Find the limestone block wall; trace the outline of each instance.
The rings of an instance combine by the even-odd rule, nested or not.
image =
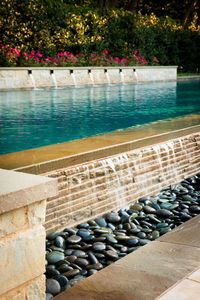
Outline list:
[[[44,300],[45,294],[45,280],[44,276],[45,266],[45,239],[46,235],[43,225],[45,221],[46,205],[46,198],[57,196],[57,182],[55,179],[45,178],[41,176],[32,175],[10,171],[0,169],[0,184],[1,188],[0,195],[0,266],[1,273],[0,280],[0,300],[9,300],[13,299],[20,300]]]
[[[161,81],[162,80],[165,78],[167,78],[167,80],[174,80],[174,79],[176,76],[177,71],[176,68],[174,68],[170,69],[170,73],[166,68],[160,68],[158,69],[149,67],[148,73],[145,68],[146,67],[139,67],[141,68],[136,68],[135,71],[137,78],[138,82],[144,82],[157,81],[159,77]]]
[[[67,226],[71,226],[103,214],[110,211],[123,207],[143,196],[158,193],[161,189],[170,185],[181,181],[182,179],[195,174],[200,171],[200,133],[195,133],[173,139],[156,145],[148,146],[103,158],[72,166],[52,171],[44,174],[50,177],[58,179],[59,191],[59,196],[48,198],[47,205],[46,222],[45,226],[47,231],[59,230]]]
[[[26,88],[32,88],[32,82],[30,76],[29,77],[28,72],[27,68],[26,70],[23,69],[21,70],[17,68],[11,68],[13,69],[7,68],[0,68],[0,90],[9,89]]]
[[[58,68],[40,68],[36,67],[28,68],[0,68],[0,90],[25,88],[30,89],[36,88],[53,87],[55,88],[60,87],[68,86],[89,85],[104,84],[127,83],[132,83],[154,81],[158,81],[177,80],[177,66],[157,66],[147,67],[135,66],[133,67],[90,67]]]

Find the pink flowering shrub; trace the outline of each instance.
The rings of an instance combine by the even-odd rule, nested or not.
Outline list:
[[[16,48],[9,47],[8,45],[0,45],[0,55],[5,61],[5,65],[8,66],[13,65],[11,66],[16,66],[17,64],[18,58],[20,57],[21,51],[20,49]]]
[[[155,64],[159,64],[160,63],[157,57],[154,56],[152,59]]]
[[[85,54],[85,53],[74,54],[68,51],[60,51],[51,56],[45,55],[39,50],[34,50],[34,49],[29,52],[20,50],[20,49],[2,45],[0,45],[0,62],[1,66],[48,66],[62,67],[75,66],[132,66],[139,65],[144,66],[150,64],[154,65],[159,64],[159,60],[157,57],[153,56],[150,62],[137,50],[133,50],[130,55],[124,56],[123,57],[117,56],[112,56],[107,48],[99,52],[93,52]]]
[[[133,58],[136,63],[136,65],[141,65],[143,66],[148,64],[148,63],[144,56],[141,55],[138,50],[134,50],[132,54]]]

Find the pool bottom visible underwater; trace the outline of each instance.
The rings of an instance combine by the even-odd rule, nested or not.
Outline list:
[[[71,87],[60,89],[50,89],[23,91],[8,91],[0,93],[0,154],[4,154],[38,147],[53,144],[65,142],[110,132],[117,130],[122,130],[135,126],[194,113],[199,113],[200,109],[200,81],[187,81],[185,82],[168,82],[145,84],[128,84],[112,85],[77,87]]]

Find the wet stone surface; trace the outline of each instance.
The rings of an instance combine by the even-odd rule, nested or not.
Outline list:
[[[200,213],[200,174],[199,174],[163,190],[155,196],[143,197],[131,205],[127,208],[121,209],[117,212],[112,212],[105,215],[94,220],[90,220],[86,223],[79,224],[76,228],[66,228],[61,232],[55,232],[47,235],[46,244],[46,299],[49,299],[87,277],[94,274],[122,257],[132,252],[154,240],[190,219],[194,217]]]

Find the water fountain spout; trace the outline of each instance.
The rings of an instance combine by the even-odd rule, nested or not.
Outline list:
[[[94,79],[93,72],[92,74],[91,70],[88,70],[89,77],[92,84],[93,86],[95,84]]]
[[[50,72],[50,73],[52,80],[54,88],[57,89],[58,88],[57,83],[56,77],[52,69]]]
[[[137,70],[135,69],[133,69],[135,80],[136,78],[136,82],[138,82],[138,77]]]
[[[71,74],[74,86],[77,86],[77,82],[76,77],[73,71],[74,70],[70,70],[70,74]]]
[[[125,81],[123,71],[124,70],[120,69],[120,76],[121,82],[123,85]]]
[[[28,74],[30,77],[33,89],[36,89],[36,84],[35,79],[32,73],[32,70],[28,70]]]
[[[108,71],[107,73],[107,69],[105,69],[104,72],[106,76],[108,84],[110,85],[111,83],[110,77]]]

